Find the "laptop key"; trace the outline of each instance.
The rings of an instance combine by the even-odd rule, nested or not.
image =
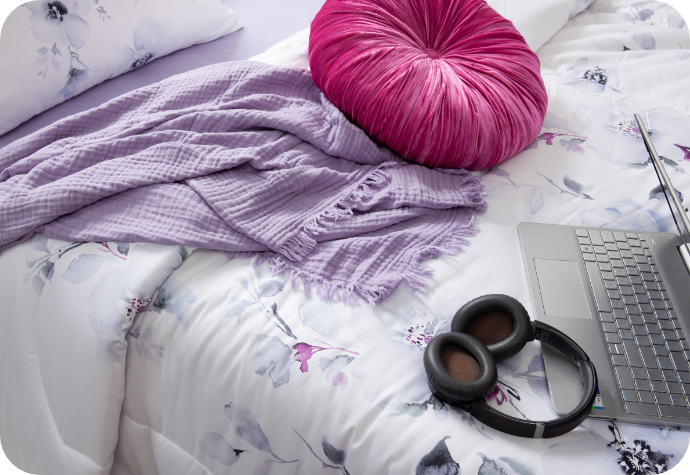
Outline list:
[[[656,399],[657,404],[664,405],[669,405],[671,404],[670,397],[668,394],[655,392],[654,395]]]
[[[626,267],[626,273],[629,275],[633,275],[638,276],[639,274],[639,270],[635,267]]]
[[[644,346],[648,347],[652,345],[648,336],[637,336],[636,335],[635,340],[638,346],[642,347],[643,346]]]
[[[638,264],[648,264],[649,260],[648,261],[649,258],[645,255],[634,255],[634,262]]]
[[[690,412],[685,407],[669,406],[663,405],[665,406],[659,406],[659,411],[662,417],[676,418],[685,419],[690,419]],[[629,404],[634,404],[633,402]]]
[[[654,404],[654,401],[655,402],[653,393],[645,391],[640,391],[639,390],[638,395],[640,402],[650,404]]]
[[[636,379],[635,382],[638,391],[647,391],[647,392],[651,391],[651,385],[649,381],[641,379]]]
[[[670,357],[658,357],[659,368],[662,370],[675,370],[674,366]]]
[[[614,237],[617,242],[627,242],[627,237],[626,239],[625,233],[621,232],[613,232]]]
[[[615,281],[611,280],[605,280],[604,283],[604,287],[607,289],[617,289],[618,287],[617,283]]]
[[[677,380],[677,374],[675,371],[669,370],[664,370],[662,371],[661,371],[663,378],[666,382],[676,382]]]
[[[666,309],[666,306],[665,306],[663,301],[659,300],[651,300],[651,305],[653,309],[658,310],[662,310]]]
[[[656,355],[651,347],[640,347],[639,349],[642,356],[643,361],[646,368],[652,368],[656,369],[658,366]]]
[[[641,318],[643,322],[647,324],[658,323],[658,321],[654,315],[652,314],[644,314],[639,318]],[[638,323],[633,323],[636,324]]]
[[[679,372],[677,373],[678,381],[684,384],[690,384],[690,373],[684,372]]]
[[[607,256],[602,254],[596,254],[596,256],[597,262],[602,263],[608,263],[609,260]]]
[[[659,320],[668,320],[670,317],[669,312],[664,310],[658,310],[654,312],[654,313]]]
[[[649,314],[653,313],[653,309],[652,309],[651,305],[647,304],[640,304],[640,309],[643,314],[649,313]]]
[[[606,322],[602,322],[602,326],[605,332],[609,333],[613,333],[617,331],[617,327],[615,324],[615,323]]]
[[[647,331],[651,334],[660,334],[661,332],[661,330],[658,325],[654,324],[647,324],[646,327]]]
[[[626,355],[611,355],[613,362],[615,366],[623,366],[627,367],[628,366],[628,362],[625,356]]]
[[[632,287],[628,286],[622,286],[619,289],[619,293],[620,291],[621,295],[630,296],[634,295],[634,293]]]
[[[647,369],[648,376],[650,380],[661,381],[663,380],[663,377],[661,371],[657,369]]]
[[[654,346],[653,348],[656,355],[659,356],[668,356],[669,353],[668,352],[666,348],[662,346]]]
[[[625,268],[617,268],[613,270],[615,276],[618,277],[624,277],[628,275]]]
[[[600,312],[599,315],[600,320],[603,322],[614,322],[614,318],[612,314],[607,312]]]
[[[594,230],[590,230],[592,231],[589,231],[589,236],[593,244],[596,245],[600,246],[604,244],[604,242],[601,235],[599,231]]]
[[[624,367],[615,367],[616,376],[617,376],[620,388],[625,390],[629,390],[636,389],[629,369]]]
[[[683,394],[682,387],[680,383],[672,382],[667,382],[668,392],[674,394]]]
[[[690,368],[688,367],[688,363],[682,353],[672,352],[671,354],[671,358],[674,364],[677,371],[686,372],[690,371]]]
[[[637,367],[633,367],[635,368],[630,368],[630,372],[635,379],[646,379],[648,378],[648,374],[646,369],[645,368]]]
[[[659,320],[659,327],[663,330],[671,330],[675,329],[675,327],[672,320]]]
[[[617,242],[618,249],[623,250],[630,250],[630,246],[628,242],[619,242],[618,244]]]
[[[643,282],[640,276],[630,276],[629,279],[632,284],[637,285],[641,285]]]
[[[632,325],[643,325],[645,322],[643,318],[643,316],[637,315],[629,315],[629,320]]]
[[[650,334],[649,337],[653,345],[663,345],[665,340],[664,339],[661,335],[655,334]]]
[[[604,256],[607,252],[607,250],[601,245],[595,245],[594,247],[593,245],[594,251],[597,254],[604,254]]]
[[[610,260],[611,266],[617,268],[621,268],[625,267],[625,266],[622,260]]]
[[[640,247],[635,247],[631,248],[633,255],[642,257],[643,255],[644,257],[644,250]],[[637,259],[637,257],[634,258]]]
[[[621,296],[623,297],[618,297],[623,301],[625,305],[635,305],[636,307],[637,302],[635,296]]]
[[[621,295],[619,291],[617,290],[607,290],[607,294],[610,299],[620,299],[621,297]]]
[[[632,252],[628,250],[621,250],[619,251],[621,258],[626,259],[633,259],[633,255],[634,256]]]
[[[633,402],[637,402],[638,401],[638,397],[636,392],[632,390],[625,390],[621,393],[624,400],[625,401]]]
[[[630,322],[627,320],[620,319],[616,320],[616,326],[620,329],[629,330],[631,327]]]
[[[629,239],[628,242],[629,243],[631,247],[637,247],[637,248],[641,247],[641,242],[637,239]]]
[[[611,299],[610,304],[612,308],[617,309],[615,308],[621,309],[625,308],[623,303],[621,300]]]
[[[601,236],[603,241],[607,243],[615,243],[615,238],[613,237],[613,233],[609,231],[601,231]]]
[[[667,341],[666,344],[669,350],[670,351],[675,352],[682,351],[682,346],[680,341]]]
[[[636,294],[635,299],[636,297],[637,303],[642,304],[649,304],[650,302],[649,298],[646,295],[642,294]]]
[[[626,412],[633,414],[653,416],[658,416],[657,410],[657,406],[652,404],[647,404],[632,402],[625,402]],[[659,406],[662,407],[673,407],[671,406]],[[675,416],[668,416],[671,417],[677,417]]]
[[[631,367],[643,367],[644,365],[641,358],[636,345],[634,341],[630,340],[624,340],[623,345],[627,354],[628,360]]]
[[[645,327],[643,326],[634,325],[633,327],[632,325],[632,330],[634,334],[634,335],[639,336],[647,335],[647,331]]]
[[[586,237],[578,237],[578,243],[581,245],[590,245],[592,244],[590,239]]]
[[[609,352],[612,354],[620,355],[618,354],[624,354],[623,346],[620,344],[608,344]]]
[[[607,342],[610,343],[621,343],[620,336],[616,333],[606,333],[605,336]]]
[[[639,305],[626,305],[625,308],[626,308],[626,312],[630,315],[638,315],[640,314],[640,310],[638,306]]]
[[[635,267],[637,263],[634,259],[630,258],[623,258],[622,261],[625,267]],[[626,251],[622,251],[620,252],[624,252]]]
[[[599,263],[599,268],[602,272],[603,271],[611,272],[613,268],[612,268],[611,264],[607,263]]]
[[[665,393],[667,390],[666,384],[662,381],[650,381],[651,387],[653,392],[660,393]]]
[[[664,330],[663,329],[662,334],[665,340],[678,340],[678,338],[675,331],[671,330]]]
[[[584,260],[587,261],[596,261],[596,258],[594,254],[587,253],[583,253],[582,255]]]
[[[634,336],[632,331],[630,330],[619,330],[619,333],[622,340],[634,340]]]
[[[636,233],[632,233],[628,232],[627,234],[626,232],[626,236],[629,240],[632,239],[638,239],[639,237],[640,236]]]
[[[589,235],[588,231],[584,229],[576,229],[575,232],[577,237],[588,237]]]
[[[684,395],[676,394],[671,394],[670,396],[672,404],[676,406],[686,407],[687,405],[686,397]]]

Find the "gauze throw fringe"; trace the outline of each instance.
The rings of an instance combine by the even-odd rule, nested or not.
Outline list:
[[[256,62],[229,62],[198,69],[131,92],[91,110],[69,117],[0,150],[0,251],[37,233],[68,241],[156,242],[222,250],[235,257],[258,253],[258,261],[267,259],[276,274],[289,270],[293,280],[302,279],[307,290],[313,284],[321,297],[354,302],[357,294],[373,305],[384,300],[403,280],[421,291],[429,271],[421,262],[444,253],[456,253],[474,233],[474,218],[486,208],[482,181],[465,170],[434,170],[410,163],[372,141],[321,94],[306,70],[270,67]]]

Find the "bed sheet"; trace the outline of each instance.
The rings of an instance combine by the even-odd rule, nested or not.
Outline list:
[[[488,190],[489,209],[478,222],[480,231],[463,253],[428,262],[434,272],[428,292],[419,293],[404,285],[377,308],[323,302],[281,276],[272,276],[265,264],[254,267],[250,259],[230,259],[218,252],[177,246],[115,243],[68,243],[37,237],[0,254],[0,269],[22,269],[0,274],[0,293],[17,296],[7,301],[0,340],[6,342],[0,384],[12,381],[23,388],[0,387],[3,445],[11,459],[38,473],[109,473],[120,474],[255,473],[409,473],[428,474],[657,473],[676,465],[688,447],[688,434],[671,429],[608,423],[589,419],[572,433],[550,440],[517,439],[484,426],[463,411],[440,403],[430,396],[422,363],[423,348],[432,336],[448,330],[453,313],[468,300],[489,293],[508,293],[532,310],[517,235],[517,223],[525,221],[673,232],[671,219],[633,121],[632,112],[641,111],[678,190],[688,190],[690,99],[682,87],[690,71],[688,28],[674,10],[656,2],[596,1],[559,31],[538,52],[550,102],[544,128],[534,144],[514,158],[482,174]],[[531,343],[517,356],[499,365],[499,382],[489,402],[512,415],[534,419],[553,418],[538,343]],[[258,57],[267,62],[305,64],[305,33]],[[131,325],[117,326],[115,314],[131,316]],[[65,361],[89,363],[88,375],[76,364],[65,370]],[[21,433],[29,426],[46,427],[45,434]],[[61,462],[57,470],[43,471],[39,464]],[[19,407],[41,407],[41,411],[8,411]],[[118,344],[126,332],[127,346]],[[101,430],[119,426],[118,432]]]

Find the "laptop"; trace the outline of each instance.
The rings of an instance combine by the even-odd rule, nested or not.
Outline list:
[[[586,352],[596,367],[599,381],[598,394],[589,417],[624,422],[690,429],[690,346],[685,334],[690,335],[690,222],[640,117],[636,114],[637,122],[677,226],[679,234],[558,225],[520,223],[518,230],[536,319],[558,328],[576,341]],[[546,345],[541,346],[553,406],[560,415],[571,411],[580,401],[583,389],[578,369],[561,354]]]

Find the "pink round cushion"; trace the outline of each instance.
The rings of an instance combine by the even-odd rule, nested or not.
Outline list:
[[[435,167],[481,169],[493,166],[515,155],[536,139],[546,112],[547,96],[539,70],[539,61],[514,26],[481,0],[327,0],[312,22],[309,44],[309,61],[314,81],[329,100],[374,139],[413,161]]]

